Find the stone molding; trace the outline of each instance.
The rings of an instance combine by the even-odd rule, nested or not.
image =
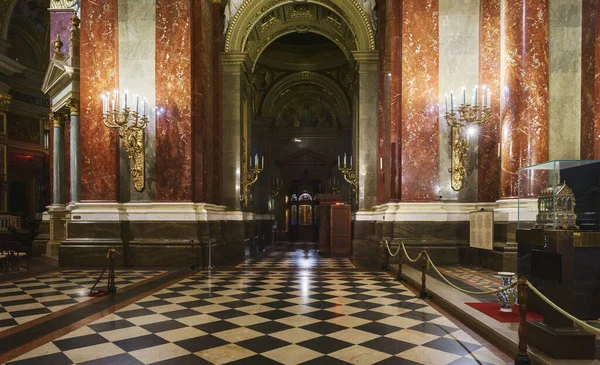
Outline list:
[[[174,222],[230,221],[274,220],[273,215],[261,215],[239,211],[227,211],[225,206],[202,203],[184,202],[145,202],[127,203],[105,202],[79,202],[69,204],[70,216],[70,221],[86,221],[119,222],[127,221],[136,222],[157,222],[161,221]]]
[[[360,211],[353,213],[353,220],[357,221],[396,222],[469,222],[469,213],[475,211],[482,209],[494,211],[494,220],[499,223],[506,222],[517,222],[519,219],[518,200],[500,200],[496,202],[486,203],[430,202],[422,203],[390,203],[377,206],[372,210],[368,211]],[[537,199],[521,199],[521,221],[535,221],[537,210]]]

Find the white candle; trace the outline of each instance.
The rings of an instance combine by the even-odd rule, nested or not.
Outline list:
[[[341,165],[340,162],[340,155],[336,156],[338,157],[338,167],[339,169]]]
[[[448,94],[445,94],[445,106],[446,112],[449,112],[448,107]]]
[[[140,110],[139,107],[139,95],[136,95],[136,111],[139,115]]]
[[[450,94],[450,106],[451,112],[454,111],[454,104],[453,91],[451,91]]]
[[[381,156],[380,159],[380,170],[383,170],[383,160]]]
[[[344,157],[344,168],[346,168],[346,160],[347,162],[346,157],[347,157],[345,152]]]
[[[128,106],[128,90],[126,90],[124,94],[124,108],[127,108]]]
[[[353,164],[352,163],[352,155],[350,155],[350,163],[349,167],[352,168]]]
[[[261,161],[262,169],[264,169],[264,156],[262,156]]]
[[[461,103],[463,106],[466,102],[466,89],[467,88],[463,87],[461,89]]]
[[[489,108],[491,104],[491,91],[488,91],[487,98],[487,107]]]
[[[477,104],[478,98],[478,88],[477,84],[474,88],[474,92],[475,96],[474,97],[475,101],[475,105]]]
[[[258,167],[258,154],[255,154],[255,158],[254,162],[255,162],[254,166],[257,167]]]

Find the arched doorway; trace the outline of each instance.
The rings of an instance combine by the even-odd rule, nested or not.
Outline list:
[[[360,5],[369,2],[320,0],[239,1],[232,0],[225,5],[226,29],[223,62],[224,155],[231,158],[224,158],[224,199],[227,206],[262,214],[267,213],[276,214],[279,229],[290,226],[292,213],[290,203],[292,194],[299,196],[306,193],[313,197],[310,213],[316,222],[314,195],[331,192],[332,181],[341,182],[345,196],[352,199],[357,207],[368,209],[374,205],[376,193],[377,99],[377,57],[371,12]],[[337,155],[354,156],[356,169],[361,171],[358,182],[361,186],[355,199],[336,167]],[[246,185],[244,181],[251,155],[265,156],[265,168],[254,185]],[[299,154],[306,158],[317,155],[327,163],[319,165],[304,160],[305,166],[294,171],[284,167],[286,162]],[[313,176],[318,189],[297,189],[299,177],[304,171]],[[283,183],[273,205],[272,183],[276,179],[281,179]],[[243,196],[252,196],[250,202],[245,206]]]

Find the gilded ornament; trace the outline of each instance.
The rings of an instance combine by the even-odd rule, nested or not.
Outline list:
[[[55,59],[57,56],[63,56],[61,50],[64,44],[63,43],[61,39],[59,34],[57,34],[54,44],[55,50],[54,55]]]
[[[65,123],[65,116],[60,114],[54,114],[50,116],[53,122],[53,127],[56,128],[63,128]]]
[[[8,108],[12,99],[12,97],[10,94],[0,93],[0,111],[8,111]]]
[[[145,129],[148,123],[148,118],[145,114],[141,116],[138,112],[126,107],[122,110],[113,110],[102,115],[103,121],[106,127],[116,129],[124,144],[128,157],[132,160],[131,173],[135,189],[141,192],[145,186],[145,145],[144,141]]]
[[[71,98],[68,103],[68,106],[70,110],[70,114],[73,115],[78,115],[80,114],[79,109],[79,100],[74,98]]]
[[[77,12],[73,12],[73,16],[71,18],[72,31],[74,30],[78,30],[80,26],[80,22],[81,22],[78,16],[77,17]]]
[[[453,106],[453,97],[451,93],[451,105],[450,109],[446,106],[447,111],[445,117],[448,125],[451,129],[451,145],[452,153],[450,174],[451,172],[451,186],[454,191],[459,191],[463,186],[463,182],[466,170],[465,166],[466,162],[466,156],[470,142],[469,134],[472,128],[485,124],[490,120],[492,115],[488,100],[487,106],[483,101],[482,104],[472,103],[474,105],[463,103],[455,110]],[[475,89],[474,100],[478,101],[477,94]],[[465,99],[463,89],[463,100]]]

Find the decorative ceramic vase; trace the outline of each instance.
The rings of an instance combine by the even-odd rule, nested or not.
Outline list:
[[[511,288],[497,293],[497,296],[500,303],[500,310],[503,312],[512,312],[512,306],[514,303],[516,296],[516,292],[514,288]],[[512,284],[515,273],[511,272],[497,272],[501,277],[501,283],[500,288],[508,286]]]

